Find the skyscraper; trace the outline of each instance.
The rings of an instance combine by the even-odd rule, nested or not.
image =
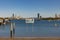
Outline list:
[[[12,17],[14,20],[14,14],[13,12]]]
[[[37,16],[38,20],[40,18],[40,14],[38,12]]]

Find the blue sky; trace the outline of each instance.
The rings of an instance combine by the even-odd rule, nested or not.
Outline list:
[[[57,13],[59,16],[60,12],[60,0],[0,0],[0,17],[5,17],[9,16],[9,17],[14,13],[16,15],[24,17],[37,17],[37,13],[40,13],[41,16],[46,17],[55,17],[53,16]]]

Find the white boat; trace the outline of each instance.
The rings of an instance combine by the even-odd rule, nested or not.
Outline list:
[[[25,23],[34,23],[34,19],[25,19]]]

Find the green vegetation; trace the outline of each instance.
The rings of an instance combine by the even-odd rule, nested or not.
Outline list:
[[[60,19],[60,18],[42,18],[42,20],[56,20]]]

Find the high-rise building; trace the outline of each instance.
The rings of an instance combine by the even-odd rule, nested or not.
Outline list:
[[[12,17],[14,20],[14,14],[13,12]]]
[[[38,20],[40,18],[40,14],[38,12],[37,16]]]
[[[13,16],[14,18],[14,14],[13,12]]]

